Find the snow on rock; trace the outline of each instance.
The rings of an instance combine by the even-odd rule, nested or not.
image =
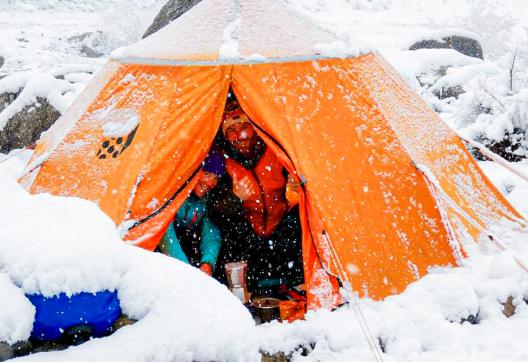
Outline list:
[[[412,51],[402,51],[391,49],[385,49],[382,54],[396,69],[408,79],[415,78],[431,72],[437,72],[443,68],[482,64],[481,60],[464,55],[452,49],[420,49]]]
[[[197,269],[163,255],[149,252],[122,242],[112,221],[94,203],[76,198],[55,197],[47,194],[30,195],[15,182],[14,163],[4,172],[5,163],[0,163],[0,261],[2,296],[0,303],[23,300],[22,291],[27,294],[38,293],[49,296],[64,292],[69,295],[83,291],[117,290],[123,312],[140,321],[106,338],[94,340],[66,351],[32,355],[27,360],[55,360],[59,358],[78,361],[107,360],[214,360],[247,361],[257,360],[258,350],[252,337],[254,323],[246,308],[223,286]],[[34,309],[23,307],[27,300],[16,307],[17,328],[8,327],[4,331],[4,308],[0,312],[0,340],[11,342],[27,337],[31,331]]]
[[[483,41],[482,37],[478,34],[469,30],[460,28],[445,28],[429,31],[424,32],[413,38],[409,40],[409,46],[422,41],[431,40],[435,40],[439,42],[443,42],[445,38],[454,36],[467,38],[474,39],[480,43],[484,42]]]
[[[53,108],[62,113],[66,110],[90,81],[98,68],[94,66],[84,65],[75,65],[73,64],[60,67],[55,67],[45,72],[31,71],[14,73],[4,78],[0,79],[0,94],[9,93],[17,94],[17,98],[4,109],[0,111],[0,130],[2,130],[10,119],[26,107],[36,103],[38,97],[42,98],[47,100]]]
[[[48,74],[41,74],[27,73],[22,75],[18,74],[13,80],[10,76],[0,80],[0,93],[12,92],[16,93],[23,87],[22,91],[17,98],[0,113],[0,130],[2,130],[10,119],[16,114],[22,111],[25,107],[33,104],[37,102],[37,97],[46,98],[54,108],[60,112],[66,111],[68,105],[63,100],[62,94],[72,90],[70,83],[56,78]],[[24,80],[21,87],[20,80]]]

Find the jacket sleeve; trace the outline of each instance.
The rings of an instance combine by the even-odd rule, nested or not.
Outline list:
[[[221,235],[219,230],[217,226],[211,221],[207,215],[205,215],[202,222],[201,237],[200,245],[201,259],[201,263],[208,263],[213,269],[215,269],[218,256],[221,245]]]
[[[171,222],[164,235],[159,245],[160,250],[166,255],[173,257],[188,264],[190,264],[185,254],[177,237],[173,223]]]

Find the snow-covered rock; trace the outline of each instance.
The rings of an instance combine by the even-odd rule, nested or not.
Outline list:
[[[480,38],[478,35],[467,31],[462,31],[458,29],[446,29],[444,30],[438,30],[428,34],[423,34],[420,40],[415,39],[415,43],[409,47],[410,50],[425,49],[438,49],[447,48],[454,49],[463,54],[472,57],[484,59],[483,49],[478,39]]]
[[[39,139],[42,132],[46,131],[60,116],[69,106],[91,79],[97,67],[82,65],[70,65],[53,68],[46,72],[20,72],[12,74],[0,80],[0,152],[7,153],[13,149],[26,147]]]
[[[143,36],[146,37],[156,32],[165,26],[172,21],[176,19],[195,5],[199,3],[202,0],[169,0],[161,9],[150,26],[148,28]],[[204,22],[208,20],[205,18]]]

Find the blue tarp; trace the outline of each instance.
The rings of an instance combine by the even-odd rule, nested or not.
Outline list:
[[[56,341],[71,327],[79,325],[87,325],[92,328],[94,337],[100,337],[105,335],[109,332],[112,325],[121,315],[121,310],[117,295],[117,291],[103,291],[95,293],[89,293],[83,292],[69,297],[64,293],[51,297],[45,297],[38,294],[26,295],[36,309],[36,314],[31,337],[43,341]]]

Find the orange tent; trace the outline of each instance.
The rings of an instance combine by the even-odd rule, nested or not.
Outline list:
[[[434,266],[458,265],[464,251],[461,242],[482,237],[478,228],[466,221],[468,215],[484,228],[499,223],[518,221],[520,217],[485,177],[459,139],[403,81],[379,54],[371,53],[353,57],[327,57],[322,49],[336,47],[335,39],[315,27],[280,2],[269,0],[246,0],[236,7],[228,0],[205,0],[169,26],[132,46],[118,51],[75,103],[42,138],[28,167],[31,172],[21,181],[33,192],[82,197],[96,202],[126,234],[124,240],[152,251],[192,188],[195,175],[219,128],[223,109],[230,85],[262,137],[281,159],[285,167],[303,183],[300,208],[303,237],[304,270],[310,306],[331,307],[339,298],[339,282],[361,295],[378,299],[399,292]],[[420,170],[426,168],[435,176],[435,182],[460,208],[447,204]]]

